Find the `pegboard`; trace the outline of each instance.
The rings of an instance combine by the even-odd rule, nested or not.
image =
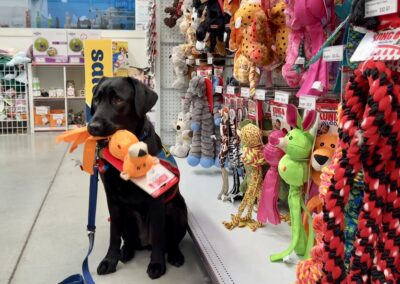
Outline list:
[[[175,138],[176,132],[173,128],[172,124],[176,121],[177,115],[181,110],[181,101],[180,96],[185,93],[182,91],[171,89],[167,90],[163,88],[161,96],[162,100],[161,109],[161,130],[163,143],[166,145],[175,145]]]
[[[173,73],[173,66],[171,62],[170,56],[174,47],[178,45],[178,43],[173,44],[167,43],[162,43],[162,47],[160,51],[160,56],[161,64],[160,68],[161,72],[161,88],[166,89],[172,88],[172,84],[176,78],[174,74]]]
[[[21,134],[26,134],[28,131],[28,118],[29,120],[28,109],[27,84],[27,75],[25,66],[15,67],[17,66],[6,66],[6,63],[0,63],[0,135]]]
[[[161,43],[183,43],[185,40],[184,36],[180,33],[179,26],[181,19],[178,20],[176,25],[172,28],[170,28],[164,24],[164,18],[168,17],[170,15],[164,12],[165,8],[172,5],[174,1],[172,0],[162,0],[164,1],[159,1],[160,3],[161,12],[160,15],[161,15],[160,20],[160,29]]]
[[[172,123],[177,120],[177,116],[181,109],[181,101],[180,96],[187,91],[186,89],[178,90],[172,88],[172,84],[176,78],[173,72],[173,68],[170,57],[173,47],[178,45],[184,42],[184,36],[180,34],[179,27],[178,28],[179,23],[172,29],[168,27],[164,24],[164,18],[168,16],[164,11],[165,7],[172,5],[173,1],[159,1],[158,11],[157,23],[160,28],[159,36],[160,44],[159,54],[160,58],[160,72],[159,76],[160,88],[160,105],[161,127],[161,133],[160,133],[163,143],[168,146],[175,144],[176,131],[172,128]]]

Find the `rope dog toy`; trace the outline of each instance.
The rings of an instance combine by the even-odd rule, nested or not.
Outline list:
[[[399,149],[400,131],[400,111],[397,110],[400,97],[400,87],[397,76],[393,74],[382,62],[367,61],[359,66],[346,86],[343,102],[343,108],[340,115],[341,119],[339,125],[339,145],[342,150],[342,156],[335,168],[335,173],[327,192],[323,211],[324,251],[323,257],[324,267],[324,275],[321,283],[394,283],[400,276],[397,268],[399,264],[399,249],[400,243],[399,216],[400,204],[399,179],[400,159],[397,155]],[[344,260],[345,253],[344,242],[344,208],[348,201],[350,189],[353,187],[357,173],[362,169],[364,170],[365,190],[362,209],[359,216],[353,255],[350,261],[350,270],[347,275]]]

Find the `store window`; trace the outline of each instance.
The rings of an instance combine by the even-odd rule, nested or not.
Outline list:
[[[0,26],[4,27],[23,28],[27,27],[38,28],[60,28],[83,29],[103,29],[126,30],[135,30],[135,0],[12,0],[0,0]]]

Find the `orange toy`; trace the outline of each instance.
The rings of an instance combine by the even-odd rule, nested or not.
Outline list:
[[[85,144],[84,149],[82,165],[82,169],[89,174],[93,174],[93,168],[95,160],[96,146],[98,140],[106,139],[106,137],[94,137],[89,134],[86,127],[82,127],[64,132],[56,137],[56,143],[65,142],[72,143],[71,147],[69,152],[72,153],[77,148],[79,144]]]
[[[139,143],[132,144],[129,148],[128,153],[125,157],[123,165],[123,170],[120,175],[122,179],[126,180],[130,180],[132,178],[137,178],[145,176],[148,172],[153,166],[153,165],[157,163],[158,159],[148,154],[148,149],[147,145],[143,142],[137,142]]]
[[[128,154],[128,150],[131,145],[139,142],[138,138],[132,133],[126,130],[117,130],[111,137],[109,143],[109,150],[112,155],[118,159],[123,161],[127,154]]]
[[[317,137],[316,140],[314,150],[311,156],[312,174],[312,178],[315,183],[319,186],[321,182],[320,176],[322,168],[329,165],[333,156],[338,140],[338,136],[334,134],[323,134]]]

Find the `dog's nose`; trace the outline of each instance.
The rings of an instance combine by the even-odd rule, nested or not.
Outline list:
[[[88,132],[93,136],[99,136],[99,135],[101,128],[101,124],[99,122],[95,121],[91,121],[90,123],[89,121],[88,128]]]
[[[181,126],[179,125],[177,125],[176,129],[179,130],[181,129]]]
[[[329,158],[325,156],[319,155],[314,155],[315,160],[317,161],[319,165],[324,165],[327,161]]]

